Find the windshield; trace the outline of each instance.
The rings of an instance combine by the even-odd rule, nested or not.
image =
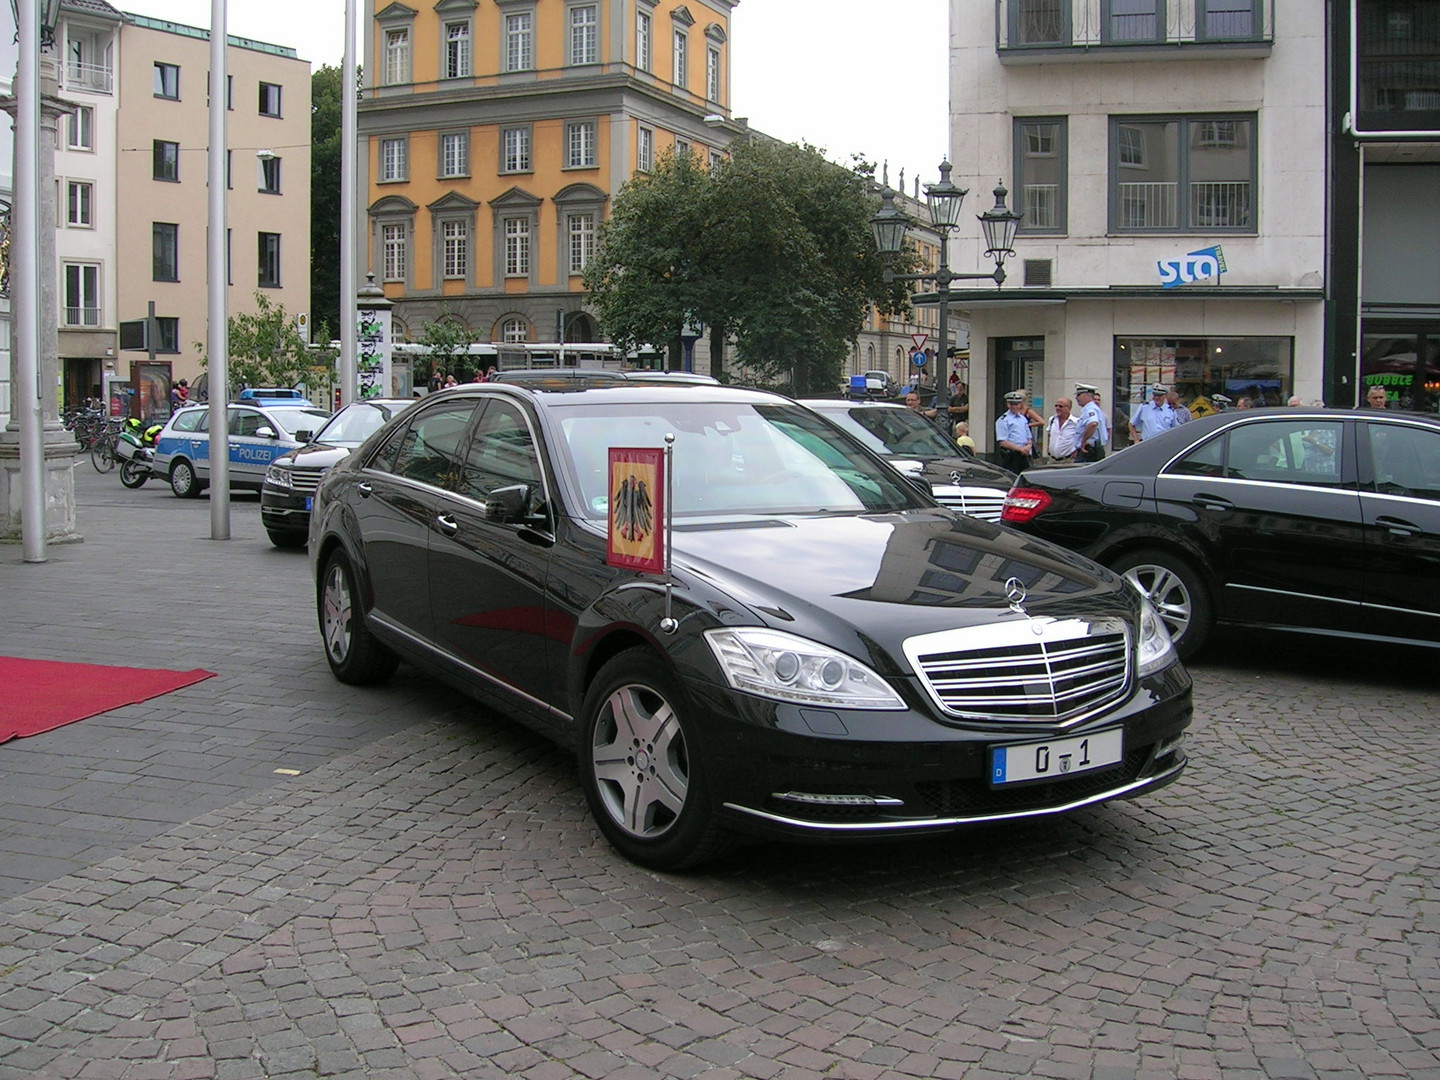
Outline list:
[[[568,449],[568,469],[581,495],[584,516],[602,520],[608,512],[607,469],[609,447],[664,447],[667,432],[675,435],[673,467],[674,514],[677,518],[715,515],[838,512],[885,512],[925,505],[918,493],[892,472],[872,460],[816,415],[798,406],[683,401],[565,406],[553,409]]]
[[[273,407],[266,410],[266,415],[281,427],[286,435],[293,437],[297,431],[313,431],[322,426],[330,415],[323,410],[312,408]]]
[[[358,446],[409,402],[400,405],[374,402],[355,402],[340,410],[315,434],[316,441],[332,445],[351,448]]]
[[[857,406],[844,409],[825,409],[823,415],[853,435],[874,452],[883,456],[916,457],[954,457],[957,451],[933,425],[908,407],[892,407]]]

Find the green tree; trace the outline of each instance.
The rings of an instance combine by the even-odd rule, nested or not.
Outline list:
[[[251,386],[290,387],[305,381],[308,385],[314,382],[316,360],[293,318],[282,305],[274,303],[261,291],[255,295],[256,312],[231,314],[228,320],[228,374],[231,387]],[[209,359],[204,342],[195,342],[202,367],[208,369]]]
[[[475,374],[468,355],[468,347],[471,343],[471,334],[459,317],[443,315],[437,319],[423,324],[419,334],[419,344],[426,346],[430,349],[430,368],[456,377],[457,381],[468,381]],[[429,372],[424,372],[419,378],[428,377]]]
[[[342,148],[342,68],[324,65],[312,74],[311,270],[311,327],[340,327],[340,199]]]
[[[734,145],[731,158],[708,171],[691,159],[662,159],[650,175],[635,178],[621,189],[585,280],[602,326],[611,339],[629,346],[640,342],[675,343],[688,316],[711,324],[713,340],[732,339],[745,362],[769,381],[788,384],[797,395],[833,387],[871,304],[888,313],[905,309],[905,284],[885,281],[885,266],[871,235],[869,220],[878,206],[864,162],[849,170],[828,160],[811,146],[759,141]],[[903,272],[914,258],[909,255],[892,268]]]

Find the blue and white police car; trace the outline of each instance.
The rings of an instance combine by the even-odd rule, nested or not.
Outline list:
[[[227,404],[229,479],[231,488],[260,490],[267,468],[274,459],[309,442],[314,432],[322,426],[330,414],[316,407],[292,405],[259,405],[247,401]],[[210,407],[205,403],[180,408],[166,424],[157,440],[152,472],[167,479],[175,496],[194,499],[210,484]]]

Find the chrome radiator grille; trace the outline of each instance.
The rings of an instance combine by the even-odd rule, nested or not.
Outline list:
[[[296,494],[311,494],[317,489],[326,470],[322,468],[296,467],[291,470],[292,489]]]
[[[999,523],[1008,492],[996,489],[974,488],[957,489],[940,486],[935,489],[935,497],[938,502],[947,507],[979,519],[994,523]]]
[[[946,714],[967,719],[1045,723],[1075,723],[1128,693],[1131,678],[1129,637],[1124,624],[1118,621],[1086,622],[1081,620],[1023,617],[997,625],[948,631],[908,639],[905,653],[933,700]]]

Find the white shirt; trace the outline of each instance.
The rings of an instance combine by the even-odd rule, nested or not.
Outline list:
[[[1072,457],[1077,447],[1080,430],[1077,419],[1072,413],[1062,422],[1057,414],[1049,419],[1046,428],[1047,454],[1055,458],[1067,458]]]

